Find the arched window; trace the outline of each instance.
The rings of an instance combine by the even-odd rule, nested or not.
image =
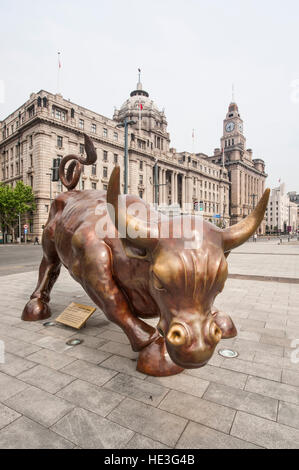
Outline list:
[[[41,107],[42,101],[41,97],[38,97],[37,102],[38,107]]]
[[[47,107],[48,103],[48,101],[46,97],[44,97],[43,100],[43,107]]]

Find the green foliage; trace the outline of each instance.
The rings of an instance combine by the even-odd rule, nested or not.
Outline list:
[[[35,210],[36,207],[34,199],[34,194],[31,187],[26,185],[22,181],[18,181],[14,189],[10,185],[0,184],[0,217],[1,223],[8,226],[13,233],[14,228],[18,221],[18,215],[26,214],[26,212]]]

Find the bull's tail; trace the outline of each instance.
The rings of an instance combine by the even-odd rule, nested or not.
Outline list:
[[[91,165],[95,163],[97,159],[96,150],[91,139],[85,134],[84,135],[86,158],[81,157],[73,154],[68,155],[62,158],[59,168],[59,176],[62,183],[68,190],[74,189],[79,181],[82,170],[82,165]],[[71,159],[72,161],[68,166],[65,175],[65,166]]]

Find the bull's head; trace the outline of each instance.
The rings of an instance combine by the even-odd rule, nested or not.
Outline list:
[[[236,332],[234,325],[229,316],[213,310],[214,299],[223,289],[228,273],[226,259],[230,251],[245,242],[257,229],[263,219],[269,196],[269,190],[267,189],[253,212],[239,223],[223,230],[208,222],[202,223],[202,234],[196,233],[196,216],[191,216],[191,230],[195,238],[200,235],[201,241],[199,248],[186,248],[185,237],[176,238],[172,235],[177,232],[177,224],[182,224],[182,217],[168,217],[161,215],[155,227],[148,223],[149,206],[134,196],[126,196],[126,203],[120,208],[118,201],[120,193],[120,170],[117,166],[111,175],[107,195],[108,208],[117,228],[121,226],[127,228],[123,240],[128,256],[143,257],[149,264],[149,289],[160,310],[159,332],[165,337],[168,353],[175,363],[185,368],[199,367],[207,363],[220,339],[234,336]],[[129,205],[138,201],[146,207],[147,216],[142,218],[129,213]],[[161,237],[165,224],[170,224],[168,238]],[[136,238],[131,235],[138,232]]]

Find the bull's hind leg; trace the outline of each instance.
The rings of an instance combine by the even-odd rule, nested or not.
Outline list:
[[[59,275],[61,264],[56,252],[48,256],[45,252],[40,265],[38,282],[35,290],[32,294],[22,313],[22,320],[27,321],[33,321],[42,320],[51,317],[51,312],[48,304],[50,300],[50,292]]]

